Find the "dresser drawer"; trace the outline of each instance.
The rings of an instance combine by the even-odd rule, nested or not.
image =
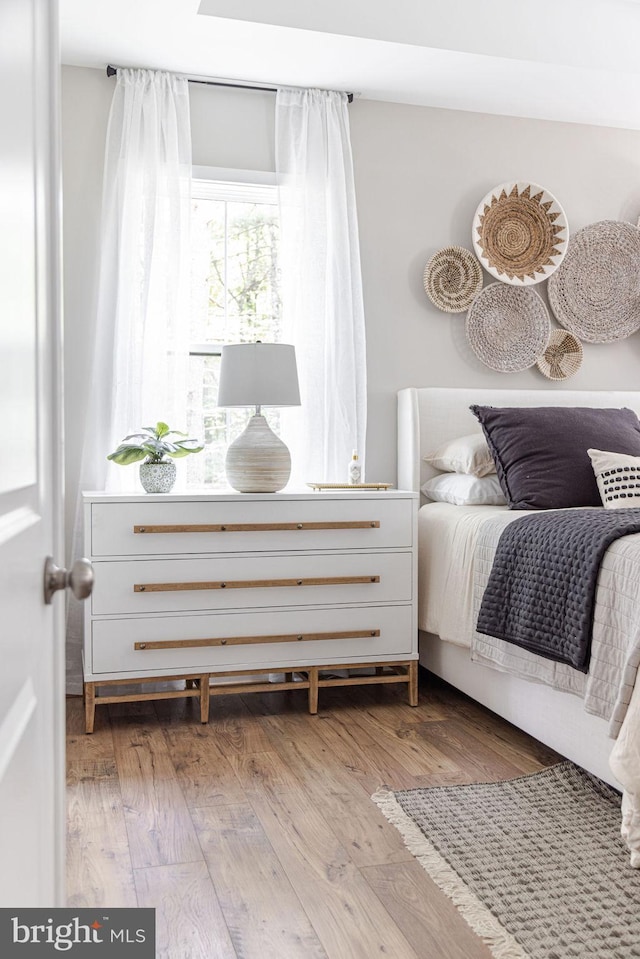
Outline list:
[[[93,621],[91,642],[93,674],[117,673],[150,674],[175,673],[195,671],[240,670],[246,665],[261,668],[324,663],[337,664],[349,659],[354,662],[408,657],[415,653],[412,626],[412,610],[410,606],[369,608],[269,611],[242,615],[224,614]],[[178,645],[150,648],[152,643],[169,643]],[[144,649],[134,648],[143,643]]]
[[[91,504],[91,552],[93,556],[128,556],[273,551],[398,548],[412,546],[413,501],[394,498],[359,498],[322,499],[251,501],[215,501],[95,503]]]
[[[411,600],[412,578],[412,553],[319,554],[224,557],[94,562],[95,582],[91,601],[93,615],[236,609],[354,603],[406,602]]]

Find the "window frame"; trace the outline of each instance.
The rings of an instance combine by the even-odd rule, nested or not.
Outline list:
[[[191,199],[215,199],[230,202],[258,202],[278,206],[277,176],[275,172],[243,170],[205,166],[192,166]],[[204,343],[190,342],[188,352],[189,356],[221,356],[223,343]]]
[[[196,166],[192,167],[192,187],[191,194],[193,200],[222,200],[229,203],[240,202],[268,204],[278,210],[279,202],[276,174],[270,172]],[[196,342],[188,338],[188,359],[194,358],[221,357],[225,341],[213,342]],[[231,417],[238,411],[226,409],[227,430],[229,429]],[[187,487],[194,489],[201,488],[202,483],[187,481]],[[214,484],[213,488],[219,488]]]

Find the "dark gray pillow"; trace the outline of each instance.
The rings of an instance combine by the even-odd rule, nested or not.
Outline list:
[[[502,408],[475,405],[470,408],[481,424],[496,466],[498,476],[510,509],[549,509],[602,505],[595,477],[587,450],[593,448],[640,456],[640,421],[631,409],[567,407]]]

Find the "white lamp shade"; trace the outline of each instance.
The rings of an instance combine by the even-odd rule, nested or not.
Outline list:
[[[218,407],[269,406],[276,407],[301,405],[294,345],[258,343],[222,346],[222,353],[218,397]]]

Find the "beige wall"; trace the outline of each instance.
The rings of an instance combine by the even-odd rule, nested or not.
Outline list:
[[[535,368],[518,374],[495,374],[476,359],[466,344],[463,315],[447,315],[434,308],[423,291],[422,274],[426,261],[440,247],[454,243],[471,248],[471,224],[478,203],[493,186],[509,179],[528,179],[549,188],[563,205],[572,231],[600,219],[627,219],[635,223],[640,215],[640,132],[364,101],[352,105],[351,126],[358,205],[366,315],[369,388],[368,478],[393,480],[395,458],[395,391],[404,386],[477,386],[507,388],[564,388],[545,379]],[[573,389],[640,389],[640,333],[613,345],[586,345],[582,370],[563,386]],[[545,282],[535,288],[546,296]]]
[[[369,385],[368,479],[395,482],[395,392],[407,385],[488,386],[510,388],[548,388],[550,383],[534,370],[508,375],[493,374],[470,354],[464,335],[464,316],[450,316],[435,310],[421,288],[424,263],[440,247],[453,243],[470,247],[471,223],[477,204],[491,187],[510,178],[530,179],[547,187],[564,205],[572,230],[604,218],[637,220],[640,213],[640,132],[494,116],[362,100],[355,100],[350,111],[360,229],[367,332],[367,354]],[[86,396],[98,264],[97,235],[106,122],[114,83],[98,70],[64,67],[62,92],[64,207],[66,408],[67,441],[68,517],[71,522]],[[194,164],[261,170],[274,170],[274,95],[191,85],[193,154]],[[640,389],[640,336],[616,344],[586,346],[582,371],[565,385],[573,389]]]

